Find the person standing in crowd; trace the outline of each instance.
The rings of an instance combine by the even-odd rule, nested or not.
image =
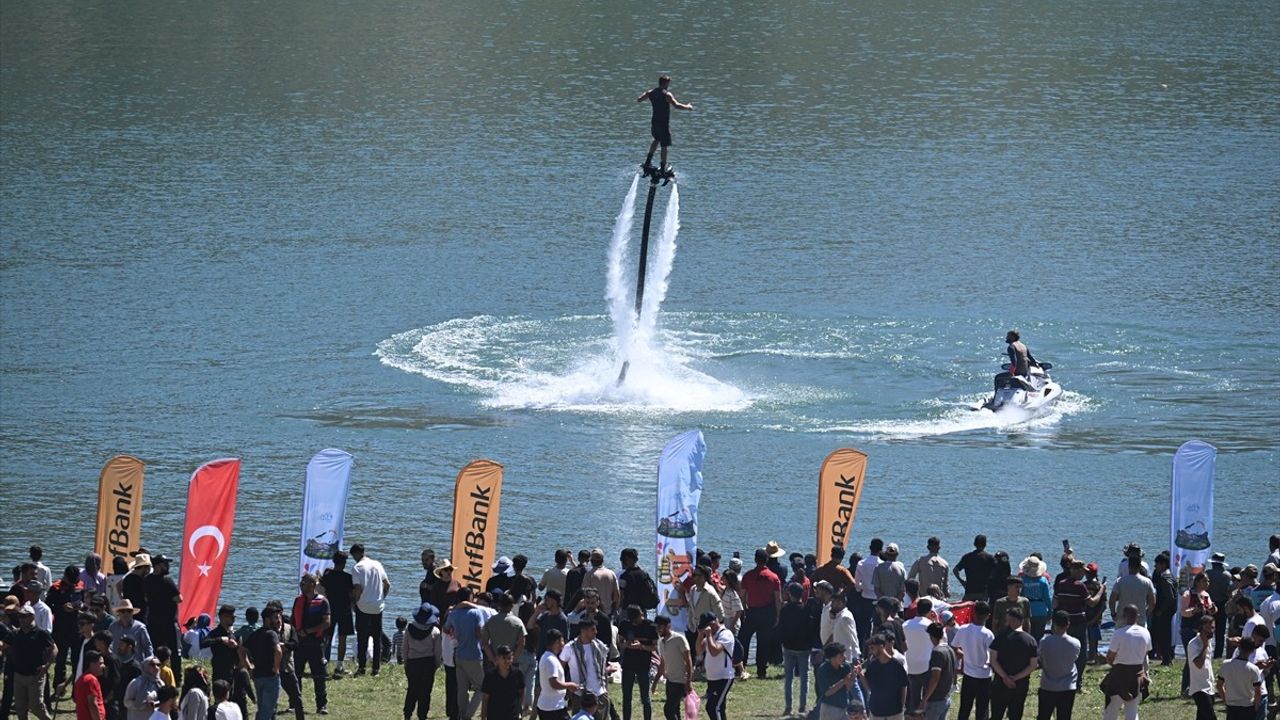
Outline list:
[[[673,632],[672,622],[668,616],[659,614],[654,620],[659,635],[658,648],[658,666],[653,678],[652,690],[656,691],[660,679],[665,679],[665,691],[663,709],[664,720],[683,720],[685,697],[692,692],[692,680],[693,666],[689,643],[684,633]]]
[[[538,720],[568,720],[568,693],[576,693],[579,685],[567,681],[563,665],[558,657],[565,645],[565,636],[559,629],[548,629],[541,639],[544,649],[538,661],[539,691],[535,704]]]
[[[102,656],[103,671],[99,678],[104,699],[107,720],[117,720],[123,716],[123,710],[121,704],[123,693],[122,666],[113,652],[110,634],[104,631],[99,631],[94,634],[92,648]]]
[[[1205,571],[1192,576],[1191,585],[1181,596],[1179,610],[1181,618],[1180,627],[1180,639],[1187,660],[1182,673],[1182,692],[1187,695],[1191,677],[1191,653],[1186,649],[1191,641],[1199,634],[1203,617],[1215,618],[1216,609],[1208,591],[1211,580]]]
[[[866,710],[870,718],[877,720],[895,720],[904,717],[909,682],[905,665],[898,661],[886,636],[873,633],[868,640],[868,660],[853,669],[860,681],[867,700]]]
[[[724,613],[720,595],[715,588],[709,581],[711,569],[705,565],[698,565],[693,567],[690,573],[693,583],[686,593],[689,617],[699,617],[706,612],[710,612],[723,619]]]
[[[1021,720],[1029,687],[1029,676],[1038,668],[1037,643],[1034,637],[1022,629],[1025,618],[1020,608],[1012,607],[1006,613],[1006,626],[1003,632],[997,634],[991,646],[990,653],[991,666],[999,682],[993,682],[991,694],[991,715],[994,720],[1002,720],[1007,712],[1010,720]]]
[[[187,668],[184,676],[178,714],[178,720],[207,720],[210,715],[211,691],[207,676],[203,668],[197,664]]]
[[[79,622],[80,616],[85,607],[83,600],[83,590],[79,583],[79,567],[70,565],[65,568],[64,575],[52,584],[45,596],[52,615],[51,631],[55,641],[59,647],[59,652],[55,662],[53,683],[57,687],[65,687],[68,683],[67,666],[75,668],[79,658],[79,652],[85,638],[79,637]],[[69,680],[74,681],[75,672]]]
[[[991,619],[992,630],[998,633],[1004,630],[1004,625],[1008,610],[1017,607],[1024,618],[1030,615],[1030,601],[1021,595],[1023,583],[1020,577],[1009,577],[1005,579],[1006,587],[1006,593],[994,601]]]
[[[57,655],[57,646],[50,632],[35,626],[35,614],[30,605],[23,605],[16,610],[18,625],[16,630],[5,643],[7,651],[6,670],[12,672],[11,680],[6,677],[6,687],[13,686],[14,710],[18,718],[26,718],[29,712],[42,720],[48,720],[51,716],[45,705],[43,690],[49,665]]]
[[[635,605],[646,611],[656,608],[658,599],[655,584],[647,572],[640,566],[638,549],[633,548],[626,548],[620,552],[620,564],[623,569],[617,578],[621,594],[621,601],[624,607]]]
[[[1241,651],[1231,657],[1221,665],[1217,682],[1218,695],[1222,697],[1226,708],[1226,720],[1256,720],[1262,707],[1262,687],[1263,677],[1260,668],[1248,660],[1255,648],[1251,639],[1242,637],[1237,649]]]
[[[178,606],[183,600],[176,583],[170,576],[170,559],[161,553],[151,559],[153,568],[151,573],[142,578],[147,610],[146,623],[148,633],[153,644],[157,647],[164,646],[171,650],[170,664],[175,677],[182,677],[180,646],[178,642]]]
[[[990,554],[986,552],[987,538],[983,533],[975,536],[973,543],[974,550],[964,555],[952,570],[954,575],[965,591],[963,597],[964,601],[989,600],[988,590],[990,578],[994,570],[995,558]]]
[[[612,704],[608,696],[608,662],[610,658],[610,646],[597,638],[598,630],[596,622],[588,617],[582,617],[577,624],[578,636],[561,650],[560,659],[566,668],[567,674],[579,687],[579,694],[571,703],[582,707],[582,696],[586,693],[593,693],[599,704],[598,717],[602,719],[613,714]]]
[[[944,625],[936,622],[928,625],[927,632],[931,648],[930,654],[928,678],[915,714],[929,720],[945,720],[950,707],[950,697],[954,687],[956,671],[956,656],[952,648],[944,642]]]
[[[159,677],[162,663],[152,655],[143,660],[141,674],[129,682],[124,694],[123,705],[126,711],[126,720],[150,720],[156,703],[158,694],[163,686]]]
[[[486,720],[520,720],[522,716],[522,700],[524,692],[524,678],[520,670],[514,666],[514,655],[512,647],[499,645],[491,651],[495,667],[486,673],[481,689],[482,705],[482,717]]]
[[[564,599],[566,590],[565,583],[569,570],[568,565],[570,557],[569,551],[564,549],[557,549],[554,554],[554,566],[545,571],[538,583],[538,590],[544,592],[554,590]]]
[[[327,714],[327,683],[325,663],[323,657],[325,640],[331,625],[331,607],[326,597],[317,592],[319,581],[315,575],[308,573],[303,575],[299,582],[300,593],[293,601],[291,616],[298,635],[297,647],[295,652],[298,675],[302,676],[304,669],[308,670],[313,681],[316,707],[319,714]]]
[[[229,684],[233,682],[235,669],[239,661],[239,650],[240,644],[234,637],[232,628],[235,620],[235,606],[223,604],[218,611],[218,625],[201,642],[201,647],[210,649],[212,656],[211,662],[212,676],[215,681],[224,680]]]
[[[1215,684],[1212,656],[1213,637],[1215,629],[1215,619],[1210,613],[1199,617],[1196,622],[1196,634],[1186,644],[1187,686],[1184,690],[1184,694],[1189,694],[1197,708],[1196,720],[1216,720],[1213,704],[1215,692]]]
[[[929,679],[932,648],[928,631],[933,622],[930,618],[933,603],[928,597],[917,600],[916,615],[902,624],[902,628],[906,643],[904,654],[906,658],[909,681],[907,708],[921,708],[924,688]]]
[[[98,651],[90,649],[84,652],[84,672],[75,680],[74,689],[72,694],[77,720],[107,720],[105,700],[100,680],[104,668],[102,655]]]
[[[1088,657],[1087,616],[1090,605],[1100,603],[1102,589],[1091,595],[1085,582],[1086,565],[1083,561],[1072,559],[1068,565],[1067,576],[1055,582],[1053,597],[1053,605],[1055,609],[1066,613],[1069,619],[1068,634],[1078,642],[1080,652],[1076,662],[1076,678],[1082,678]]]
[[[153,646],[147,628],[141,623],[137,621],[136,617],[141,611],[132,605],[131,600],[125,599],[121,606],[112,609],[116,619],[109,627],[108,631],[111,635],[114,643],[125,637],[129,638],[134,650],[134,655],[133,659],[139,663],[145,658],[153,655]]]
[[[129,563],[124,557],[114,556],[111,561],[112,571],[106,578],[106,592],[108,607],[115,607],[121,604],[124,598],[123,591],[123,581],[130,572]]]
[[[437,608],[427,601],[419,606],[406,630],[405,643],[403,649],[407,686],[404,699],[403,713],[405,720],[409,720],[416,715],[417,720],[425,720],[429,712],[432,692],[434,687],[436,669],[442,656],[442,634],[437,626],[439,618]]]
[[[1211,557],[1210,565],[1205,572],[1209,580],[1208,593],[1216,609],[1214,616],[1215,620],[1215,626],[1214,659],[1221,659],[1225,652],[1225,642],[1228,617],[1226,605],[1231,598],[1233,582],[1231,575],[1225,564],[1225,555],[1220,552],[1214,552]]]
[[[326,663],[330,658],[330,647],[336,633],[337,660],[334,672],[334,677],[342,677],[347,673],[344,664],[347,647],[347,639],[354,633],[353,610],[355,591],[353,577],[345,570],[348,557],[346,552],[340,550],[335,552],[333,559],[333,566],[324,571],[320,580],[325,596],[329,603],[332,622],[324,639],[325,657]]]
[[[599,597],[602,611],[611,618],[617,615],[621,607],[621,594],[617,575],[604,565],[604,551],[600,548],[594,548],[589,555],[590,567],[583,578],[581,587],[584,591],[588,589],[595,590]]]
[[[273,605],[269,604],[261,612],[263,625],[250,636],[240,650],[241,661],[250,665],[257,705],[255,720],[273,720],[281,691],[281,675],[284,651],[280,636],[280,611]]]
[[[501,556],[494,563],[491,568],[492,574],[485,584],[485,591],[491,594],[499,593],[506,593],[509,591],[511,578],[514,573],[511,559],[505,556]]]
[[[722,574],[723,588],[721,592],[721,604],[724,615],[724,624],[736,638],[739,631],[745,612],[743,601],[743,591],[740,581],[740,573],[736,570],[730,569]]]
[[[883,551],[883,541],[879,538],[873,538],[870,542],[868,555],[858,562],[854,571],[854,579],[857,592],[856,601],[852,608],[860,635],[859,640],[865,647],[865,641],[869,637],[875,614],[875,604],[877,597],[873,580],[875,570],[881,561],[880,555]]]
[[[582,588],[584,580],[589,571],[588,564],[591,557],[591,550],[583,549],[577,552],[578,564],[566,572],[566,580],[564,598],[569,607],[576,607],[579,599],[578,595]]]
[[[877,598],[888,597],[901,601],[904,596],[906,588],[906,571],[904,565],[898,560],[899,550],[897,543],[889,543],[885,550],[883,562],[876,566],[873,576],[873,585]]]
[[[241,645],[245,644],[248,638],[261,627],[261,619],[259,611],[256,607],[247,607],[244,612],[244,623],[238,628],[234,630],[232,637]]]
[[[793,680],[799,679],[799,713],[805,715],[807,707],[810,656],[819,640],[808,609],[802,602],[803,588],[798,584],[792,583],[787,586],[787,600],[781,611],[777,628],[777,633],[783,647],[784,661],[783,693],[784,697],[784,715],[791,716],[793,707]]]
[[[292,623],[292,614],[285,615],[283,601],[273,600],[267,604],[274,609],[277,617],[276,628],[282,649],[282,658],[280,666],[280,681],[281,689],[288,699],[288,708],[295,714],[295,720],[303,720],[305,716],[299,676],[295,663],[295,653],[298,646],[299,636],[296,628]]]
[[[960,653],[962,672],[958,720],[969,720],[970,710],[974,710],[977,720],[988,720],[992,679],[990,660],[990,649],[995,637],[986,624],[990,614],[990,607],[985,600],[979,600],[972,606],[970,623],[958,627],[951,645]]]
[[[846,659],[846,647],[834,642],[826,645],[822,652],[824,660],[815,670],[818,714],[818,720],[845,720],[848,714],[850,691],[857,679]]]
[[[238,705],[230,700],[231,692],[231,685],[229,681],[223,680],[216,680],[212,686],[214,702],[214,720],[245,720]]]
[[[481,633],[490,614],[473,602],[471,588],[463,586],[458,592],[459,601],[451,610],[443,631],[453,638],[458,708],[458,719],[471,720],[480,706],[482,699],[480,691],[484,676],[483,665],[483,651],[481,645]]]
[[[53,611],[43,600],[49,587],[37,580],[30,580],[23,584],[22,596],[26,604],[32,608],[34,614],[36,627],[53,634]]]
[[[515,653],[522,651],[525,645],[527,631],[524,624],[513,614],[514,606],[514,599],[504,591],[495,594],[494,603],[497,613],[486,620],[481,630],[482,647],[487,664],[491,666],[496,664],[495,650],[500,646],[505,646]]]
[[[436,565],[436,555],[433,549],[428,548],[423,550],[420,556],[421,564],[424,571],[424,576],[419,585],[419,602],[424,603],[431,602],[434,596],[435,587],[441,582],[435,573]]]
[[[632,686],[638,686],[644,720],[652,720],[652,704],[650,694],[650,677],[651,661],[657,648],[658,632],[654,625],[647,619],[641,607],[635,604],[626,606],[626,621],[617,626],[618,647],[621,651],[622,687],[622,720],[632,720]]]
[[[78,576],[78,582],[85,595],[86,600],[95,595],[105,595],[107,591],[107,577],[102,571],[102,557],[93,551],[85,555],[84,565]]]
[[[1118,618],[1118,609],[1131,605],[1138,609],[1137,625],[1145,627],[1146,619],[1155,606],[1156,600],[1155,586],[1141,567],[1140,555],[1134,554],[1127,559],[1129,572],[1117,580],[1110,594],[1109,607],[1113,619]]]
[[[1081,677],[1081,667],[1077,661],[1081,654],[1082,643],[1078,637],[1069,633],[1073,620],[1070,614],[1063,610],[1057,610],[1053,615],[1051,632],[1040,641],[1037,653],[1041,676],[1038,720],[1047,720],[1056,715],[1057,720],[1071,720],[1075,698]]]
[[[147,603],[144,578],[152,572],[152,562],[148,553],[139,551],[129,565],[129,571],[120,582],[120,592],[124,600],[129,600],[138,611],[140,621],[145,621],[147,608]]]
[[[42,562],[43,554],[43,548],[39,545],[32,545],[29,549],[29,555],[31,563],[35,566],[36,573],[35,579],[39,581],[45,590],[51,587],[53,580],[52,572],[50,568]]]
[[[935,584],[942,591],[941,600],[950,598],[949,581],[949,563],[940,556],[941,542],[939,538],[935,536],[927,539],[927,553],[916,560],[913,564],[908,574],[908,579],[914,579],[918,581],[921,588],[926,590]]]
[[[845,549],[841,546],[832,546],[829,560],[814,570],[812,582],[827,581],[836,592],[844,593],[848,597],[853,598],[856,588],[856,583],[853,575],[842,564],[845,557]]]
[[[1136,606],[1129,604],[1122,607],[1119,623],[1112,638],[1106,661],[1112,666],[1100,685],[1104,695],[1104,720],[1116,720],[1123,706],[1127,720],[1136,720],[1141,699],[1141,688],[1147,679],[1147,659],[1152,647],[1151,636],[1147,629],[1140,624],[1141,614]]]
[[[70,676],[60,683],[55,683],[57,696],[61,697],[68,686],[73,686],[84,672],[85,653],[89,650],[94,649],[93,637],[95,633],[95,621],[94,616],[88,613],[80,613],[77,618],[77,634],[67,639],[72,648],[70,655],[70,665],[72,669]],[[60,653],[62,643],[59,641]]]
[[[363,675],[366,668],[366,657],[372,640],[372,675],[379,675],[382,658],[383,613],[385,609],[385,599],[391,587],[388,577],[381,563],[367,556],[362,542],[351,545],[350,555],[356,562],[352,572],[354,591],[357,649],[356,653],[357,667],[356,675]]]
[[[761,679],[766,678],[770,643],[782,607],[781,582],[776,574],[767,567],[769,556],[765,548],[758,548],[754,554],[755,567],[742,577],[741,584],[746,594],[746,609],[741,631],[737,641],[742,643],[744,651],[750,650],[751,638],[756,637],[756,660],[757,676]]]
[[[1156,555],[1152,581],[1155,589],[1155,603],[1151,610],[1149,626],[1155,651],[1163,667],[1173,664],[1174,650],[1172,634],[1172,621],[1177,608],[1177,595],[1170,569],[1170,556],[1166,551]]]
[[[1038,641],[1043,636],[1052,607],[1052,593],[1046,574],[1046,566],[1040,558],[1033,554],[1022,561],[1019,568],[1022,582],[1021,594],[1029,601],[1030,613],[1027,617],[1027,631]]]
[[[1125,577],[1131,574],[1141,574],[1144,576],[1150,576],[1150,569],[1148,565],[1144,560],[1145,554],[1141,546],[1136,543],[1129,543],[1123,550],[1123,559],[1120,561],[1117,573],[1117,579]],[[1135,564],[1130,562],[1131,559],[1136,559],[1136,570],[1134,569]],[[1141,615],[1141,607],[1139,606],[1140,613]]]
[[[736,675],[733,665],[733,659],[735,639],[713,614],[707,613],[699,618],[697,641],[698,651],[703,659],[704,674],[708,683],[704,704],[710,720],[725,720],[727,699]],[[765,562],[761,557],[765,550],[757,550],[757,569],[764,568]],[[758,641],[757,654],[761,646]]]

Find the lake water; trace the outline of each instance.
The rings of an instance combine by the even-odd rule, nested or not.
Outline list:
[[[556,545],[651,546],[656,457],[669,436],[699,426],[708,441],[701,533],[706,547],[747,552],[770,538],[804,552],[813,546],[817,467],[829,451],[847,445],[869,452],[868,482],[853,534],[858,548],[878,533],[914,557],[936,533],[953,561],[980,530],[1016,558],[1069,540],[1110,569],[1129,540],[1154,551],[1167,542],[1171,453],[1190,437],[1218,446],[1217,543],[1232,563],[1260,562],[1280,509],[1280,111],[1280,26],[1273,2],[1163,3],[618,4],[424,3],[8,3],[0,7],[0,483],[7,523],[0,561],[12,565],[28,542],[43,541],[51,566],[69,562],[91,544],[97,472],[109,455],[128,451],[147,461],[144,544],[172,555],[180,540],[187,477],[200,462],[231,455],[245,461],[225,595],[243,604],[291,591],[304,467],[312,453],[333,445],[357,456],[346,541],[363,540],[392,573],[394,612],[409,608],[422,546],[447,554],[453,475],[481,456],[506,465],[500,553],[529,552],[540,569]],[[607,291],[612,228],[648,140],[648,109],[633,102],[661,70],[675,75],[672,91],[697,109],[673,116],[680,209],[669,283],[645,357],[619,390]],[[1011,425],[965,409],[988,391],[1012,326],[1068,390],[1053,414]],[[631,278],[638,227],[618,274]],[[655,234],[672,194],[659,190]]]

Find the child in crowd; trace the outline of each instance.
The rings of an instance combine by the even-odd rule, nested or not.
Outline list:
[[[249,636],[260,628],[260,614],[258,609],[254,607],[248,607],[245,611],[245,624],[235,631],[233,635],[234,639],[241,645],[245,645]]]
[[[396,631],[392,637],[391,642],[391,654],[396,664],[403,664],[403,650],[405,633],[408,623],[407,617],[400,616],[395,619]]]
[[[161,661],[161,668],[159,676],[162,686],[167,687],[177,687],[175,677],[170,664],[172,653],[171,649],[165,646],[160,646],[154,649],[154,654],[157,660]]]
[[[149,720],[171,720],[171,716],[176,709],[178,694],[177,688],[171,685],[165,685],[157,692],[156,699],[156,706]],[[171,671],[169,676],[172,677]]]

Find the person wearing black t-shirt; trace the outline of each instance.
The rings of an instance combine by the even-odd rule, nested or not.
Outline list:
[[[129,573],[122,578],[119,585],[121,596],[125,599],[129,600],[138,611],[136,619],[146,624],[147,598],[145,588],[145,578],[152,570],[152,564],[149,554],[140,551],[129,565]]]
[[[274,717],[281,690],[280,672],[284,654],[279,632],[281,625],[280,609],[269,604],[262,611],[262,627],[252,633],[241,650],[242,658],[250,663],[257,706],[256,720],[270,720]]]
[[[1006,711],[1010,720],[1021,720],[1029,686],[1029,678],[1038,666],[1037,643],[1034,637],[1021,629],[1024,619],[1021,609],[1015,607],[1009,609],[1006,614],[1007,627],[1004,632],[997,634],[990,648],[991,665],[995,678],[991,689],[990,708],[992,718],[1004,718]]]
[[[238,651],[239,643],[235,640],[232,629],[235,621],[235,606],[223,605],[218,610],[218,625],[200,643],[200,647],[210,649],[211,653],[212,677],[213,681],[224,680],[231,684],[234,679],[234,671],[239,659]]]
[[[626,609],[627,621],[618,626],[618,645],[622,652],[621,664],[622,668],[622,697],[623,719],[630,720],[632,716],[632,686],[639,684],[641,703],[645,720],[650,720],[652,713],[649,676],[652,655],[657,650],[658,633],[653,623],[646,619],[643,610],[637,605],[628,605]]]
[[[142,579],[146,600],[147,614],[146,625],[154,647],[166,646],[171,650],[171,667],[175,678],[181,678],[181,648],[178,642],[177,619],[178,606],[182,600],[178,587],[170,575],[170,559],[161,554],[152,558],[153,571]]]
[[[331,623],[324,641],[326,660],[328,660],[333,636],[337,634],[337,663],[334,673],[335,678],[346,674],[344,663],[347,647],[347,638],[354,633],[353,604],[354,582],[352,576],[345,570],[348,556],[345,551],[336,551],[333,558],[333,567],[325,570],[320,579],[324,594],[330,605]]]
[[[853,668],[853,672],[861,681],[867,701],[866,708],[868,714],[879,717],[903,716],[908,688],[908,675],[904,664],[898,662],[883,635],[873,634],[868,639],[868,660]]]
[[[963,600],[967,601],[988,600],[990,580],[995,569],[995,557],[986,552],[987,539],[985,535],[980,534],[974,537],[974,550],[964,555],[953,569],[953,574],[965,589]],[[961,575],[962,569],[965,574]]]
[[[500,645],[494,651],[495,668],[486,673],[481,686],[482,700],[482,716],[488,720],[520,720],[522,712],[522,702],[524,690],[524,675],[514,664],[513,650],[505,645]]]

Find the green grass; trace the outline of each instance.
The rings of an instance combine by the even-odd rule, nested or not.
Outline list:
[[[347,677],[328,683],[330,717],[334,720],[395,720],[400,719],[406,682],[401,666],[384,666],[379,677]],[[781,679],[753,679],[734,684],[728,700],[728,713],[734,720],[782,717],[783,695]],[[1152,668],[1152,696],[1141,705],[1143,716],[1169,720],[1193,720],[1196,709],[1191,700],[1180,696],[1181,661],[1171,666]],[[1089,666],[1085,676],[1085,692],[1077,697],[1074,715],[1081,718],[1096,718],[1102,716],[1102,696],[1097,687],[1105,672],[1105,666]],[[442,669],[438,674],[429,718],[444,718],[444,675]],[[1024,716],[1034,718],[1037,707],[1036,691],[1039,676],[1035,673]],[[305,681],[303,693],[309,717],[314,717],[314,698],[309,681]],[[616,695],[615,703],[620,702],[621,685],[611,685],[611,692]],[[953,697],[951,719],[957,716],[958,695]],[[283,709],[287,700],[282,694],[280,720],[288,718]],[[655,718],[661,718],[660,705],[655,705]],[[771,675],[781,675],[781,668],[772,668]],[[637,697],[634,716],[640,718]],[[706,686],[698,682],[696,686],[700,691]],[[810,702],[815,693],[810,688]]]

